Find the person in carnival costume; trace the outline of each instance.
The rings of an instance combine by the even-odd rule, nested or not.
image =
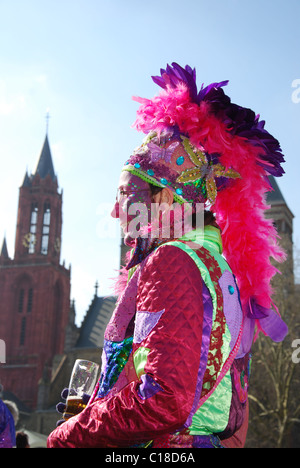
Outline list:
[[[245,444],[248,421],[248,392],[252,342],[260,330],[276,342],[283,340],[288,330],[272,302],[271,280],[277,271],[270,260],[284,261],[285,254],[278,245],[278,237],[271,220],[265,218],[266,193],[272,189],[267,176],[281,176],[284,172],[281,165],[284,160],[278,141],[264,129],[264,122],[250,110],[232,103],[222,89],[228,82],[214,83],[197,91],[195,70],[174,63],[152,80],[163,89],[152,99],[133,98],[140,103],[135,126],[146,135],[142,145],[134,151],[122,169],[118,194],[113,216],[120,218],[125,234],[125,242],[133,247],[124,272],[120,277],[124,284],[105,334],[101,376],[87,407],[80,413],[57,427],[48,437],[48,447],[131,447],[182,448],[241,447]],[[151,212],[151,220],[138,236],[132,234],[134,217],[130,210],[134,203],[145,205],[144,215]],[[169,236],[161,235],[161,222],[167,213],[172,219]],[[190,211],[184,230],[178,234],[186,204]],[[204,223],[197,224],[199,206],[205,208]],[[153,215],[153,202],[157,210]]]
[[[15,424],[17,423],[18,415],[14,405],[9,402],[5,402],[0,398],[0,448],[13,448],[16,444]],[[2,389],[2,385],[0,383],[0,394]]]

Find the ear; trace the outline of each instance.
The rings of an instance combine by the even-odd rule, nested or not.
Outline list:
[[[174,198],[173,193],[168,187],[167,187],[165,188],[164,188],[158,193],[153,197],[155,203],[160,203],[158,204],[164,203],[168,204],[170,207],[173,203]]]

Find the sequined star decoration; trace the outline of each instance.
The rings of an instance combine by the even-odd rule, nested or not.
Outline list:
[[[193,183],[197,182],[201,179],[205,179],[205,184],[207,196],[210,203],[214,204],[217,194],[217,188],[215,178],[223,177],[228,178],[240,178],[240,174],[236,171],[232,169],[227,169],[219,163],[213,164],[209,162],[204,152],[192,148],[188,139],[182,137],[182,143],[190,159],[195,166],[195,167],[184,170],[177,179],[177,182],[184,183],[192,182]]]

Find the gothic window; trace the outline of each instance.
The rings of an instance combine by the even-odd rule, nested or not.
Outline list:
[[[20,343],[18,344],[23,345],[25,344],[26,323],[26,317],[23,317],[21,323],[20,339]]]
[[[37,227],[38,213],[38,204],[36,203],[32,203],[31,211],[30,226],[29,240],[28,251],[31,254],[35,252],[36,238]]]
[[[50,204],[45,202],[44,206],[43,223],[42,232],[41,253],[45,255],[47,255],[48,251],[49,238],[50,226],[50,216],[51,218]]]
[[[28,291],[27,306],[27,313],[30,313],[32,311],[33,295],[33,290],[31,287]]]
[[[18,307],[18,312],[21,313],[22,313],[23,309],[24,295],[24,290],[23,288],[19,290]]]
[[[33,303],[34,289],[32,286],[32,279],[27,274],[20,276],[16,283],[16,311],[18,314],[18,319],[16,323],[18,330],[16,337],[17,342],[16,345],[23,346],[25,345],[27,329],[29,324],[28,320],[30,320],[30,315],[33,310]]]

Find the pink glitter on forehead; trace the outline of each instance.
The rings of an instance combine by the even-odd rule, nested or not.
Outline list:
[[[124,190],[125,194],[125,199],[128,198],[128,202],[132,203],[143,202],[147,204],[147,205],[151,203],[151,192],[150,188],[149,183],[145,181],[136,175],[132,174],[129,172],[122,172],[120,179],[120,184],[119,189]]]

